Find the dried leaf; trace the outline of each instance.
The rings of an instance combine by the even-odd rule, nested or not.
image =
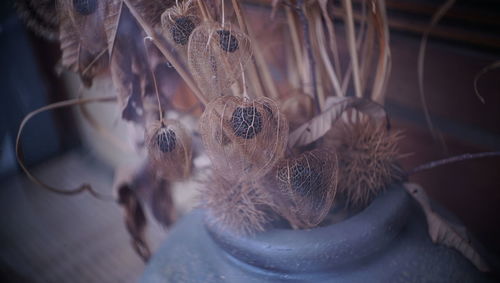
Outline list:
[[[122,184],[118,189],[118,203],[124,208],[125,224],[127,229],[132,239],[132,244],[135,250],[142,259],[146,262],[150,258],[151,254],[150,250],[145,238],[145,230],[147,222],[145,214],[136,193],[129,184]]]
[[[325,135],[331,128],[334,123],[340,118],[344,111],[351,108],[377,119],[384,119],[388,124],[389,122],[384,108],[380,105],[370,100],[361,98],[351,97],[328,97],[325,102],[325,110],[315,117],[292,132],[289,136],[288,144],[289,148],[293,148],[295,146],[302,146],[307,145],[317,140]]]
[[[158,222],[164,227],[170,227],[174,222],[176,217],[174,204],[171,190],[170,183],[166,180],[157,178],[154,184],[153,190],[151,198],[151,210],[153,215]]]
[[[68,0],[59,0],[58,5],[59,17],[60,21],[59,34],[60,45],[62,53],[62,65],[79,74],[87,88],[91,85],[93,78],[108,67],[108,57],[105,51],[107,46],[103,20],[104,14],[104,10],[100,5],[90,14],[83,15],[78,12],[72,1]]]
[[[412,183],[406,183],[405,188],[408,192],[420,205],[427,219],[429,235],[434,243],[441,244],[455,249],[474,264],[480,271],[485,272],[489,271],[489,268],[487,264],[473,247],[470,239],[466,233],[462,233],[466,228],[457,228],[457,226],[452,224],[433,211],[428,197],[424,190],[419,185]]]
[[[133,121],[140,124],[145,122],[147,115],[143,106],[145,98],[155,94],[154,82],[152,76],[152,70],[155,70],[151,65],[149,53],[144,41],[144,34],[127,7],[123,6],[121,12],[115,38],[113,42],[113,46],[110,69],[112,77],[117,93],[119,103],[122,108],[122,118],[128,121]],[[152,45],[148,47],[154,48]]]

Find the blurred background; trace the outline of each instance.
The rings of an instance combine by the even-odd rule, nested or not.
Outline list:
[[[59,69],[60,50],[57,42],[45,40],[31,32],[18,17],[13,6],[14,1],[1,1],[0,9],[0,273],[5,282],[135,282],[145,266],[132,250],[120,207],[116,203],[99,201],[86,194],[70,197],[52,194],[29,182],[20,170],[15,157],[15,141],[20,122],[29,112],[51,103],[77,97],[82,89],[78,76]],[[401,143],[402,153],[409,153],[401,162],[407,171],[423,163],[463,153],[489,151],[500,151],[500,69],[493,69],[479,78],[478,89],[485,100],[484,105],[474,92],[474,78],[485,67],[500,59],[500,2],[492,0],[459,0],[431,32],[426,52],[424,81],[428,108],[435,126],[442,134],[446,147],[434,140],[428,129],[418,93],[417,61],[420,42],[431,18],[443,1],[405,0],[386,0],[391,31],[392,69],[386,106],[395,128],[405,132]],[[29,122],[24,130],[22,146],[26,163],[38,177],[47,183],[62,188],[73,188],[83,183],[89,183],[100,192],[112,194],[114,167],[137,163],[140,158],[132,149],[118,147],[93,129],[82,117],[78,107],[41,114]],[[491,254],[500,256],[500,161],[497,157],[459,163],[438,168],[412,176],[411,180],[422,185],[432,198],[457,215],[471,232]],[[265,55],[272,59],[282,52],[278,37],[271,32],[283,22],[283,14],[271,22],[269,1],[244,1],[259,42],[266,46]],[[113,104],[88,106],[89,111],[118,140],[129,146],[131,137],[138,135],[131,126],[121,121],[118,107]],[[175,188],[175,200],[181,215],[194,206],[195,184],[183,184]],[[105,75],[95,81],[91,89],[83,90],[84,95],[101,96],[114,93],[111,80]],[[150,221],[147,236],[154,249],[167,236],[167,232]],[[343,38],[342,23],[338,21],[339,39]],[[355,18],[360,18],[359,0],[355,8]],[[347,54],[346,45],[340,42],[341,54]],[[184,91],[182,85],[174,91]]]

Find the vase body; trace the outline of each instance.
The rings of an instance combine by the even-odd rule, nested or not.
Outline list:
[[[456,250],[432,243],[427,232],[427,224],[423,212],[401,186],[396,185],[377,197],[369,206],[359,213],[341,222],[328,226],[307,230],[272,229],[252,236],[239,236],[227,231],[223,231],[204,225],[204,210],[195,210],[181,220],[170,233],[168,238],[148,264],[140,282],[323,282],[489,282],[486,275],[478,271],[471,263]]]

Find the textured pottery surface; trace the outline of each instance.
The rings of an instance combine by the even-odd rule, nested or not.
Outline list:
[[[235,235],[227,231],[214,230],[204,225],[203,210],[196,210],[185,217],[174,227],[166,241],[151,260],[145,270],[141,282],[322,282],[490,282],[468,260],[455,250],[432,243],[427,233],[427,223],[421,210],[401,186],[395,186],[374,200],[371,205],[359,213],[339,223],[324,227],[298,231],[282,229],[273,229],[253,236],[243,237]]]

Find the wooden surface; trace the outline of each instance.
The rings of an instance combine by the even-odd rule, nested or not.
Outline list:
[[[136,282],[145,266],[129,245],[129,237],[124,226],[121,208],[113,202],[105,202],[94,199],[87,194],[71,197],[56,195],[41,189],[20,175],[0,184],[0,278],[2,282],[111,282]],[[75,187],[83,182],[89,182],[99,191],[111,194],[112,171],[88,156],[77,153],[71,153],[41,166],[35,173],[41,178],[51,184],[63,188]],[[148,237],[154,249],[165,236],[165,232],[158,227],[149,225]]]

